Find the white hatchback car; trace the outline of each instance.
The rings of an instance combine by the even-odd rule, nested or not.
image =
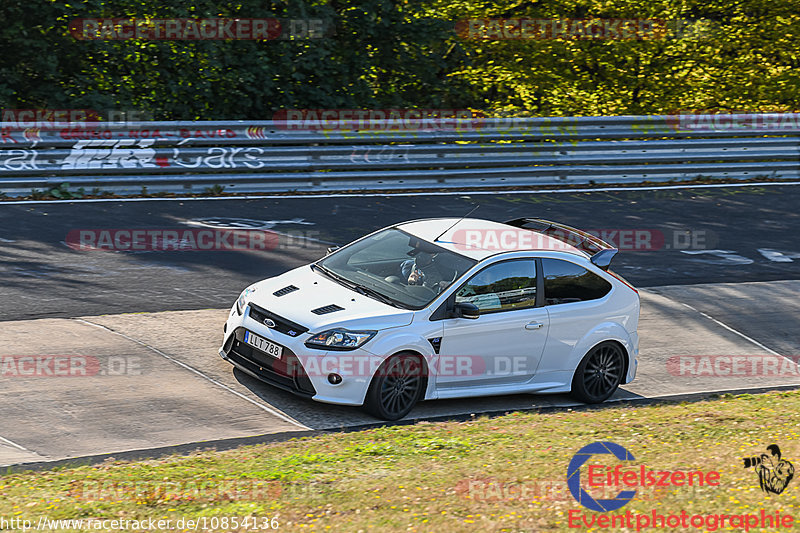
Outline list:
[[[476,219],[441,218],[413,221],[387,227],[333,251],[319,261],[256,283],[244,290],[230,311],[220,355],[244,372],[279,388],[325,403],[361,406],[380,419],[395,420],[406,416],[419,400],[525,393],[569,393],[588,404],[606,401],[622,383],[633,381],[637,369],[639,302],[638,291],[608,268],[616,249],[589,233],[541,219],[525,218],[501,223]]]

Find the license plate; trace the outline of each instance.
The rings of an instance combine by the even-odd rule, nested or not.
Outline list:
[[[283,347],[269,341],[246,330],[244,338],[244,342],[249,345],[256,348],[265,353],[273,357],[280,359],[282,355]]]

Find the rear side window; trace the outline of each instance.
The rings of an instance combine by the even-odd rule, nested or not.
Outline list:
[[[602,298],[611,290],[611,285],[608,281],[580,266],[569,262],[557,259],[542,259],[542,263],[544,279],[544,289],[546,305],[551,305],[592,300]]]

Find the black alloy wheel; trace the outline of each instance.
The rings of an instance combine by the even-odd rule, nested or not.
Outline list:
[[[370,386],[365,403],[365,407],[368,412],[378,418],[391,421],[401,419],[408,414],[424,393],[423,386],[425,382],[424,369],[422,362],[419,356],[412,354],[399,354],[391,357],[383,363],[376,373]]]
[[[586,403],[601,403],[613,395],[622,381],[625,368],[624,359],[624,353],[620,345],[614,342],[603,342],[592,348],[586,355],[578,367],[573,378],[572,387],[572,397]]]

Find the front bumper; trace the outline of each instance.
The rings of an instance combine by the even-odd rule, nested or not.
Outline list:
[[[278,359],[244,343],[245,328],[239,327],[227,338],[220,354],[223,358],[244,372],[264,382],[297,395],[310,398],[316,395],[316,391],[298,358],[289,348],[284,347],[282,357]]]
[[[219,351],[220,356],[247,374],[266,383],[296,395],[327,403],[356,406],[363,405],[370,382],[382,359],[363,349],[348,351],[329,351],[310,349],[303,344],[312,334],[306,333],[293,337],[270,328],[252,318],[247,308],[241,317],[232,310],[225,327],[225,339]],[[279,360],[243,342],[246,329],[283,347],[283,356]],[[329,381],[329,374],[338,374],[342,379],[340,383],[334,384]]]

